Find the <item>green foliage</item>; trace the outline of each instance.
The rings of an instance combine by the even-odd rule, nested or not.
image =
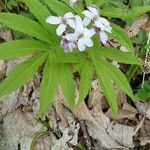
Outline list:
[[[94,65],[93,62],[92,62],[89,60],[87,60],[84,65],[83,68],[83,70],[81,72],[80,87],[80,91],[79,94],[80,92],[79,98],[79,103],[78,101],[79,105],[85,98],[88,93],[89,90],[91,85],[91,80],[92,78]]]
[[[135,96],[137,100],[142,100],[142,101],[150,99],[150,81],[148,80],[149,81],[145,81],[143,88],[141,88],[138,90],[137,91],[136,95]]]
[[[134,7],[127,11],[120,8],[115,7],[105,8],[101,10],[102,15],[105,16],[113,18],[119,18],[123,20],[130,19],[132,19],[141,15],[150,11],[150,6],[137,6],[139,7]]]
[[[45,61],[47,53],[45,54],[46,53],[41,53],[37,55],[36,55],[32,58],[22,63],[15,67],[13,71],[10,72],[8,76],[0,85],[0,96],[2,96],[11,92],[19,88],[25,84],[25,83],[29,81],[36,72],[41,64]]]
[[[80,77],[81,75],[80,86],[79,103],[83,102],[90,88],[93,73],[95,70],[103,91],[111,108],[114,115],[116,115],[118,110],[117,103],[117,97],[115,91],[115,86],[117,86],[130,96],[132,99],[134,96],[130,86],[124,74],[119,69],[112,65],[110,60],[114,60],[123,63],[139,65],[143,63],[134,55],[134,50],[132,42],[122,28],[114,24],[112,25],[113,29],[113,33],[110,35],[113,37],[128,49],[129,53],[122,52],[117,49],[105,47],[99,47],[99,41],[94,38],[95,44],[93,48],[89,48],[86,52],[82,53],[76,52],[68,53],[64,53],[59,44],[60,40],[55,33],[54,27],[45,23],[45,19],[52,14],[61,15],[61,16],[67,12],[74,12],[81,13],[81,10],[85,7],[82,4],[77,8],[76,4],[72,9],[65,1],[51,0],[43,0],[42,3],[38,0],[18,0],[25,3],[37,20],[23,16],[23,15],[8,13],[0,13],[0,23],[1,23],[17,31],[25,34],[31,36],[32,40],[17,40],[6,43],[0,44],[0,59],[8,59],[15,58],[32,54],[31,58],[15,67],[13,71],[9,73],[8,77],[0,84],[0,96],[5,95],[22,86],[31,79],[41,65],[45,66],[44,67],[40,91],[40,106],[39,115],[42,115],[52,103],[58,86],[61,88],[66,99],[72,109],[75,105],[75,87],[72,70],[75,67],[79,69]],[[104,7],[101,13],[105,16],[120,18],[124,20],[128,18],[134,18],[149,11],[150,7],[148,6],[136,7],[126,12],[119,8],[114,7],[108,8]],[[110,0],[104,1],[96,0],[98,1],[86,0],[86,4],[90,5],[93,1],[101,6],[109,4]]]

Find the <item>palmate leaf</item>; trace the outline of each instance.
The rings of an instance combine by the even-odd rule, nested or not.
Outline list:
[[[135,52],[132,41],[130,39],[125,31],[120,27],[117,25],[113,24],[111,25],[112,27],[112,33],[109,35],[115,38],[117,40],[118,40],[119,43],[126,47],[129,52],[134,53]]]
[[[60,1],[56,0],[44,0],[45,2],[51,10],[53,10],[57,15],[61,16],[68,12],[72,12],[74,10],[70,8],[72,7],[70,7],[64,3]]]
[[[91,83],[93,72],[94,66],[92,61],[91,60],[87,60],[84,65],[81,73],[80,85],[79,96],[78,104],[80,104],[83,100],[84,102],[84,100],[87,95],[91,85]]]
[[[114,60],[121,63],[132,64],[136,64],[141,65],[143,64],[141,60],[140,60],[135,56],[131,54],[126,52],[121,52],[123,51],[114,48],[104,47],[97,47],[96,50],[96,57],[98,58],[103,57],[108,58],[112,60]]]
[[[132,98],[134,98],[134,96],[131,88],[128,82],[126,77],[125,76],[120,70],[121,69],[117,69],[113,64],[109,63],[103,59],[101,59],[99,60],[101,64],[109,76],[120,89],[126,93]]]
[[[51,44],[51,42],[49,42],[54,40],[52,40],[53,38],[41,25],[36,22],[35,22],[28,18],[24,17],[20,15],[9,13],[0,13],[0,23],[1,23],[17,31],[22,32],[26,34],[37,38],[41,40]]]
[[[95,63],[96,70],[98,78],[99,81],[103,92],[106,97],[107,100],[114,116],[116,116],[118,112],[117,98],[113,85],[112,81],[110,77],[107,72],[106,68],[102,65],[100,61],[96,60]]]
[[[27,81],[29,81],[36,72],[40,65],[45,61],[47,54],[48,53],[42,53],[37,55],[36,55],[32,58],[31,59],[24,62],[16,66],[13,71],[10,72],[8,76],[0,85],[0,96],[3,96],[19,88],[24,85]]]
[[[58,84],[58,79],[59,69],[58,64],[51,64],[51,58],[49,54],[49,57],[47,59],[46,65],[45,65],[43,73],[42,82],[40,86],[40,106],[39,115],[43,115],[43,113],[47,110],[50,105],[51,104],[52,104],[54,96],[56,92]]]
[[[73,108],[75,104],[75,88],[73,76],[71,69],[71,68],[70,64],[59,64],[59,83],[66,99],[71,109],[72,108]]]
[[[42,43],[35,40],[15,40],[17,41],[12,41],[0,44],[0,59],[8,59],[15,58],[27,55],[38,52],[47,51],[51,50],[50,49],[47,45]]]

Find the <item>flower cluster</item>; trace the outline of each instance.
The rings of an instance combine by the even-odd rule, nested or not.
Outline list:
[[[62,48],[66,51],[73,51],[73,49],[77,49],[78,48],[81,52],[85,50],[87,46],[88,47],[92,47],[93,46],[93,42],[91,39],[93,35],[98,34],[100,38],[100,40],[104,45],[108,41],[108,37],[106,33],[107,32],[111,33],[112,28],[110,27],[110,23],[104,18],[99,16],[99,10],[98,8],[94,6],[91,6],[86,9],[88,10],[83,11],[83,13],[85,16],[85,18],[83,20],[81,17],[70,12],[61,17],[53,16],[49,16],[46,20],[47,23],[55,25],[59,25],[58,26],[56,30],[57,35],[62,37],[61,43],[60,44]]]

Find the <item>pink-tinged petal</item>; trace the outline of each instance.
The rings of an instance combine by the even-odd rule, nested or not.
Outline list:
[[[49,16],[48,18],[47,16],[46,23],[47,23],[55,25],[60,24],[62,20],[62,17]]]
[[[87,18],[93,19],[94,16],[90,11],[86,10],[82,12]]]
[[[66,25],[64,24],[60,24],[56,30],[57,35],[60,36],[64,33],[66,29]]]
[[[83,19],[83,26],[85,27],[89,25],[91,21],[91,19],[86,17]]]
[[[92,47],[93,45],[93,41],[89,38],[84,37],[83,39],[84,43],[87,47]]]
[[[89,28],[90,34],[89,38],[90,37],[91,37],[95,35],[96,33],[96,32],[94,28],[91,28],[90,30]]]
[[[74,29],[75,29],[75,21],[72,19],[68,19],[67,22],[68,25]]]
[[[74,42],[78,40],[78,35],[74,33],[70,33],[66,35],[65,38],[69,41]]]
[[[78,34],[82,34],[84,29],[83,24],[82,18],[79,16],[75,16],[75,22],[76,20],[75,25],[75,32]]]
[[[94,16],[99,16],[99,10],[97,8],[93,7],[88,7],[88,8]]]
[[[99,33],[99,34],[101,42],[104,44],[106,44],[108,40],[108,37],[106,33],[102,31]]]
[[[64,17],[65,19],[69,19],[74,17],[74,14],[71,12],[69,12],[65,14]]]
[[[82,39],[81,38],[78,42],[78,47],[79,51],[83,52],[84,51],[86,47],[84,43],[84,40]]]
[[[71,42],[68,44],[69,51],[70,50],[72,53],[73,49],[77,48],[77,45],[75,43]]]

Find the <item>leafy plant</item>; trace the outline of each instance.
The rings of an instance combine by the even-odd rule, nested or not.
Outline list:
[[[134,98],[131,88],[125,76],[121,71],[111,64],[110,60],[114,60],[122,63],[131,64],[141,65],[142,63],[139,59],[135,57],[132,42],[122,28],[116,25],[112,24],[113,31],[110,35],[127,48],[129,52],[128,53],[120,51],[117,49],[111,48],[104,46],[100,46],[99,41],[96,36],[93,38],[94,42],[94,47],[89,48],[83,53],[76,51],[69,53],[64,53],[64,50],[60,46],[60,37],[56,36],[55,27],[47,24],[46,19],[50,14],[63,15],[68,12],[78,13],[79,15],[84,7],[80,7],[76,10],[76,5],[71,8],[67,2],[54,0],[43,0],[42,4],[39,0],[20,0],[28,6],[33,15],[37,18],[37,22],[21,15],[9,13],[0,13],[0,22],[8,27],[33,37],[33,39],[23,40],[18,40],[5,43],[0,45],[0,59],[10,59],[25,56],[30,54],[34,55],[30,59],[22,63],[15,67],[13,71],[9,73],[8,77],[0,84],[0,96],[5,95],[22,86],[31,79],[41,65],[44,64],[43,76],[40,88],[40,116],[44,113],[52,103],[58,84],[62,88],[64,95],[70,106],[72,109],[75,105],[75,87],[72,70],[73,66],[79,66],[80,64],[81,71],[79,71],[81,77],[80,86],[80,90],[79,103],[81,103],[84,99],[88,93],[94,70],[96,73],[103,91],[111,108],[114,115],[116,115],[118,110],[117,103],[117,97],[115,91],[115,86],[117,86],[130,96],[132,98]],[[134,8],[125,13],[122,9],[109,8],[105,8],[102,10],[102,14],[107,17],[115,17],[123,19],[133,18],[142,14],[150,10],[150,6],[144,6],[140,7]],[[86,5],[91,5],[93,1],[86,0]],[[104,0],[103,3],[99,0],[97,0],[96,3],[101,5],[105,3]]]
[[[146,100],[150,98],[150,81],[148,80],[149,81],[145,81],[143,88],[138,89],[136,95],[135,96],[137,100]]]

